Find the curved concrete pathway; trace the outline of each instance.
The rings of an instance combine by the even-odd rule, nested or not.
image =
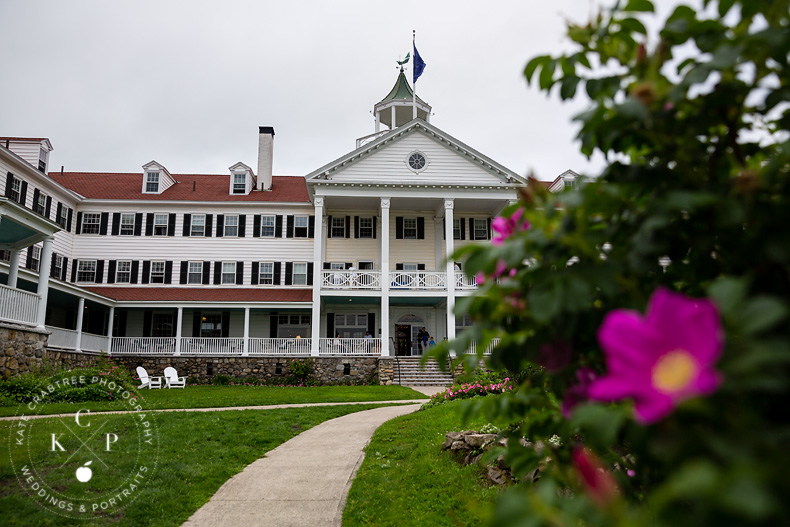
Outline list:
[[[364,449],[376,428],[390,419],[416,411],[421,404],[414,405],[387,407],[358,412],[327,421],[305,431],[269,452],[223,484],[213,497],[185,523],[184,527],[239,526],[295,527],[308,526],[340,526],[347,494],[354,476],[364,457]]]

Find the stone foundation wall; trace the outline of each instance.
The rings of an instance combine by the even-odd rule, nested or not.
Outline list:
[[[238,378],[253,376],[261,380],[270,382],[278,378],[285,379],[290,373],[291,364],[295,361],[302,361],[307,358],[281,357],[159,357],[137,356],[115,356],[112,360],[126,367],[134,373],[137,366],[143,366],[151,376],[161,376],[166,367],[171,366],[177,370],[180,376],[187,376],[187,382],[210,383],[214,376],[222,374]],[[323,384],[332,384],[366,382],[371,380],[380,384],[392,384],[392,359],[377,357],[312,357],[313,365],[312,376]]]

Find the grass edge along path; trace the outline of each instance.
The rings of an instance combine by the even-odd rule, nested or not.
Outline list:
[[[412,527],[473,526],[487,524],[490,519],[489,512],[501,489],[485,483],[482,469],[477,466],[461,466],[450,453],[440,450],[447,432],[461,430],[462,425],[458,408],[462,401],[445,404],[403,416],[387,422],[377,429],[366,449],[365,458],[356,475],[348,495],[342,521],[343,527],[408,525]],[[473,422],[463,427],[475,429],[487,423]]]
[[[305,430],[330,419],[361,411],[389,405],[385,404],[290,408],[266,411],[200,412],[159,414],[157,421],[160,444],[157,469],[137,499],[115,515],[77,522],[82,526],[115,527],[179,526],[209,500],[223,483],[274,448]],[[0,456],[0,508],[3,512],[3,526],[73,526],[76,520],[58,516],[39,507],[19,486],[6,453]],[[55,470],[56,464],[50,467],[45,463],[50,463],[45,447],[40,454],[43,470]],[[65,472],[60,486],[77,485],[72,472]],[[7,438],[13,422],[2,422],[0,426],[0,434]],[[56,419],[47,419],[41,424],[54,423]]]
[[[395,400],[410,400],[427,399],[425,395],[403,386],[393,385],[389,386],[332,386],[298,387],[244,386],[190,386],[183,389],[141,390],[139,392],[143,398],[145,407],[153,410],[259,406],[279,404],[373,402],[385,402]],[[118,410],[118,403],[93,401],[78,403],[49,403],[39,412],[46,415],[73,413],[82,408],[96,412]],[[16,416],[18,405],[0,407],[0,417]]]

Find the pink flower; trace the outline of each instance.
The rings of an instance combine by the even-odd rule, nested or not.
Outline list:
[[[635,401],[636,419],[641,423],[650,424],[670,414],[676,406],[686,399],[713,393],[722,380],[713,367],[721,353],[723,345],[723,333],[716,308],[710,300],[691,298],[660,288],[651,297],[645,317],[636,312],[625,310],[616,310],[608,314],[598,332],[598,338],[606,356],[608,375],[596,381],[589,389],[589,398],[602,401],[613,401],[631,397]]]
[[[524,231],[530,228],[529,221],[521,219],[525,211],[523,208],[519,208],[509,217],[500,216],[494,219],[492,223],[492,228],[496,233],[492,239],[492,245],[500,245],[515,232]]]
[[[585,448],[577,447],[572,454],[573,461],[588,496],[600,506],[605,506],[618,496],[618,489],[615,481],[610,472],[603,467],[598,459],[592,452]]]

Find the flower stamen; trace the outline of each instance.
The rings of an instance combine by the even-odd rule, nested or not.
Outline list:
[[[658,390],[665,393],[670,394],[679,392],[683,390],[693,381],[697,374],[699,368],[696,359],[688,352],[682,349],[678,349],[669,352],[660,357],[653,367],[652,374],[652,379],[654,387]]]

